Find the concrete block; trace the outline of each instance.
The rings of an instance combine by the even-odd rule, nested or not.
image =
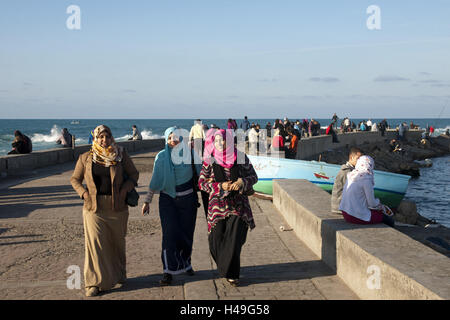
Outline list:
[[[326,192],[307,180],[273,180],[273,203],[293,229],[297,236],[320,258],[328,265],[335,270],[338,275],[360,298],[367,299],[450,299],[450,284],[448,280],[450,273],[450,260],[445,256],[412,239],[400,232],[383,224],[373,225],[356,225],[345,222],[342,216],[331,213],[330,206],[331,196]]]

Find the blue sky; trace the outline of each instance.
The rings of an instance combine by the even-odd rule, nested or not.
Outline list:
[[[17,0],[0,2],[0,118],[241,118],[245,114],[252,118],[303,117],[329,118],[334,111],[340,116],[363,117],[437,117],[446,104],[442,117],[450,118],[450,2],[443,0],[417,1],[375,1],[353,0],[340,1],[188,0],[132,1],[52,0],[29,1]],[[67,7],[73,4],[81,8],[81,30],[70,30],[66,27]],[[369,16],[365,11],[369,5],[378,5],[381,10],[381,30],[369,30],[365,24]]]

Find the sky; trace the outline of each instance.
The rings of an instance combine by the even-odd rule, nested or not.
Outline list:
[[[91,118],[242,118],[244,114],[252,118],[302,118],[307,117],[328,118],[335,112],[341,117],[366,118],[450,118],[450,0],[415,1],[411,0],[382,1],[348,0],[336,1],[266,0],[161,0],[155,1],[45,0],[35,1],[0,1],[0,119],[47,118],[82,119]],[[76,21],[67,9],[71,4],[80,8],[80,29],[68,29],[67,22]],[[374,22],[372,12],[367,13],[367,8],[373,4],[379,8],[379,29],[369,30],[367,22]]]

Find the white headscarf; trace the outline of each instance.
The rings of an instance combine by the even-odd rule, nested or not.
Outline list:
[[[367,179],[371,181],[372,185],[374,185],[374,159],[369,156],[366,155],[362,156],[358,159],[354,170],[349,173],[348,173],[347,177],[348,181],[348,185],[350,185],[355,182],[360,180]]]

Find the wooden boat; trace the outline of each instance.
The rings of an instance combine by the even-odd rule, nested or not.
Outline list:
[[[254,191],[266,194],[272,195],[272,179],[305,179],[317,185],[326,191],[331,192],[335,179],[340,169],[341,165],[328,164],[324,162],[297,160],[249,155],[248,156],[253,165],[258,176],[258,183],[254,185]],[[375,185],[375,197],[379,198],[381,202],[393,208],[397,207],[405,195],[410,177],[409,175],[397,174],[376,170],[374,171]]]

